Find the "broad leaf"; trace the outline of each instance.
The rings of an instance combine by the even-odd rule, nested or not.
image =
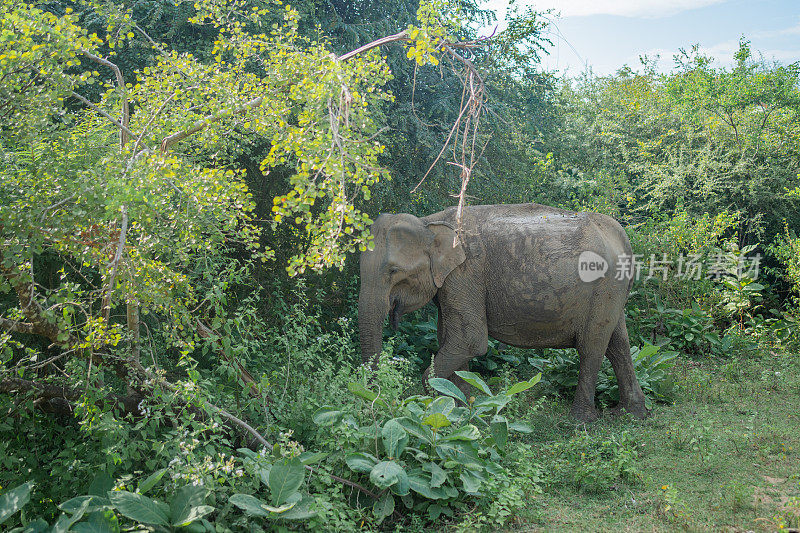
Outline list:
[[[93,495],[86,495],[84,496],[77,496],[59,505],[58,508],[63,511],[72,514],[76,513],[83,505],[88,500],[90,503],[86,510],[87,513],[91,513],[105,508],[110,507],[111,503],[107,498]]]
[[[142,524],[169,526],[168,506],[160,502],[157,502],[143,495],[124,491],[112,491],[108,493],[108,498],[119,513],[128,518]]]
[[[385,450],[387,455],[392,458],[397,458],[401,455],[407,444],[409,439],[408,434],[401,424],[395,419],[391,419],[385,423],[382,429],[381,434]]]
[[[433,434],[430,427],[424,426],[417,422],[407,417],[397,419],[398,421],[408,433],[417,437],[425,440],[429,443],[431,443],[433,438]]]
[[[473,441],[480,438],[480,432],[476,426],[469,423],[468,425],[458,428],[448,435],[442,438],[447,441],[459,440],[466,441]]]
[[[268,477],[271,494],[272,506],[279,506],[286,502],[288,498],[299,489],[303,482],[305,473],[305,469],[299,459],[294,458],[290,459],[285,459],[274,464],[271,469]]]
[[[89,500],[85,500],[79,509],[73,515],[68,517],[66,514],[62,514],[52,528],[50,533],[65,533],[70,530],[71,526],[80,520],[81,520],[91,502]]]
[[[455,407],[455,403],[454,399],[448,396],[442,396],[437,398],[429,404],[426,409],[426,413],[440,413],[446,416],[450,414]]]
[[[394,512],[395,506],[395,502],[394,497],[391,493],[387,492],[378,500],[373,505],[373,512],[379,525],[383,520]]]
[[[508,390],[505,394],[509,396],[522,392],[536,385],[541,379],[541,372],[527,381],[523,381],[515,384],[511,387]]]
[[[478,389],[485,394],[491,396],[492,394],[490,389],[480,376],[472,372],[466,371],[456,371],[455,373],[461,378],[468,383]]]
[[[355,395],[365,400],[370,403],[375,402],[383,406],[386,406],[386,404],[382,399],[378,398],[378,394],[370,389],[366,387],[362,384],[357,382],[349,382],[348,385],[348,390]]]
[[[399,496],[404,496],[409,494],[410,488],[408,477],[404,469],[399,473],[397,482],[389,487],[391,492]]]
[[[304,520],[314,516],[318,513],[310,509],[315,500],[310,497],[304,497],[290,509],[280,514],[277,518],[284,520]]]
[[[204,505],[207,490],[203,486],[188,485],[179,489],[172,499],[170,506],[170,518],[172,526],[184,526],[212,512],[215,508]]]
[[[71,531],[75,533],[119,533],[120,529],[118,521],[116,516],[113,511],[96,511],[90,514],[88,520],[83,522],[78,523],[72,526]]]
[[[438,429],[449,426],[450,422],[444,414],[436,412],[428,416],[423,419],[423,424],[430,426],[434,429]]]
[[[303,465],[309,465],[314,464],[320,461],[329,455],[329,454],[325,452],[320,452],[316,453],[307,451],[300,454],[299,459]]]
[[[106,472],[102,472],[93,479],[88,490],[88,494],[98,496],[105,498],[108,492],[113,490],[114,486],[114,481]]]
[[[435,463],[431,462],[430,465],[431,480],[430,484],[432,488],[440,487],[447,479],[447,474],[445,470]]]
[[[145,494],[159,482],[167,470],[166,468],[158,470],[149,476],[143,481],[138,485],[137,492],[141,494]]]
[[[370,481],[376,486],[382,489],[388,488],[398,482],[401,475],[404,471],[402,467],[393,461],[384,461],[377,464],[370,473]]]
[[[435,390],[439,392],[460,400],[466,405],[467,403],[467,399],[463,392],[454,384],[449,380],[442,378],[433,378],[429,380],[429,385]]]
[[[417,471],[416,473],[408,475],[408,478],[411,490],[419,494],[428,499],[435,500],[448,497],[442,487],[437,487],[435,488],[431,486],[431,479],[421,471]]]
[[[30,500],[30,493],[34,484],[30,481],[20,485],[0,496],[0,524],[1,524],[27,504]]]
[[[299,492],[294,492],[287,500],[284,504],[275,507],[269,505],[263,504],[263,507],[272,513],[280,514],[285,512],[291,509],[301,500],[302,496]]]
[[[369,454],[357,452],[349,454],[344,458],[349,468],[356,472],[365,473],[369,473],[378,462],[377,458]]]
[[[269,511],[266,510],[265,503],[251,495],[238,493],[233,495],[229,498],[229,502],[242,510],[246,513],[252,516],[256,516],[265,517],[270,515]]]
[[[528,424],[524,422],[511,422],[508,426],[508,430],[514,431],[525,434],[529,434],[533,432],[533,427]]]
[[[330,426],[336,424],[341,419],[345,412],[329,406],[323,406],[315,412],[312,419],[314,423],[320,426]]]
[[[483,397],[478,399],[474,404],[474,408],[485,411],[494,409],[499,412],[511,399],[509,396],[502,394],[498,394],[497,396]]]
[[[477,493],[482,483],[482,479],[474,472],[470,470],[464,470],[459,476],[462,482],[463,486],[465,492],[473,494]]]
[[[494,416],[490,424],[490,431],[495,443],[499,449],[504,450],[507,443],[508,437],[508,423],[504,416]]]

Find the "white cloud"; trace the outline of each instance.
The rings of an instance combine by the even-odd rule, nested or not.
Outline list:
[[[794,26],[786,28],[775,30],[770,30],[757,32],[752,36],[755,38],[770,38],[787,36],[794,35],[800,35],[800,22]]]
[[[520,0],[517,5],[529,5],[539,10],[552,8],[564,17],[599,15],[614,15],[635,18],[657,18],[669,16],[684,11],[691,10],[725,2],[729,0]],[[504,8],[507,4],[507,0],[492,0],[484,7],[491,8]]]

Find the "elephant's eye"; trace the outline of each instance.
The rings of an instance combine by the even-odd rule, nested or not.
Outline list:
[[[388,273],[391,277],[392,276],[401,270],[397,267],[396,266],[394,267],[390,267],[388,271]]]

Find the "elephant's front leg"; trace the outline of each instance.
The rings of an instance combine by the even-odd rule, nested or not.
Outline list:
[[[472,393],[469,385],[453,373],[458,370],[468,370],[468,364],[471,359],[486,353],[488,346],[488,331],[486,317],[482,298],[462,298],[462,304],[457,306],[449,305],[448,299],[440,299],[439,312],[438,333],[440,345],[439,350],[433,361],[433,372],[435,376],[451,380],[466,394]],[[426,376],[431,374],[431,369],[427,369]],[[471,304],[463,303],[463,299]]]

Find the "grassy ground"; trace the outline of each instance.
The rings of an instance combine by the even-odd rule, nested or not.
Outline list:
[[[698,363],[684,360],[673,369],[676,386],[674,405],[657,405],[651,417],[643,421],[622,417],[606,416],[591,426],[576,426],[567,416],[568,405],[563,401],[545,403],[528,417],[536,429],[530,444],[540,448],[547,480],[543,490],[517,519],[513,530],[574,531],[779,531],[800,527],[800,375],[796,357],[774,355],[769,358]]]

